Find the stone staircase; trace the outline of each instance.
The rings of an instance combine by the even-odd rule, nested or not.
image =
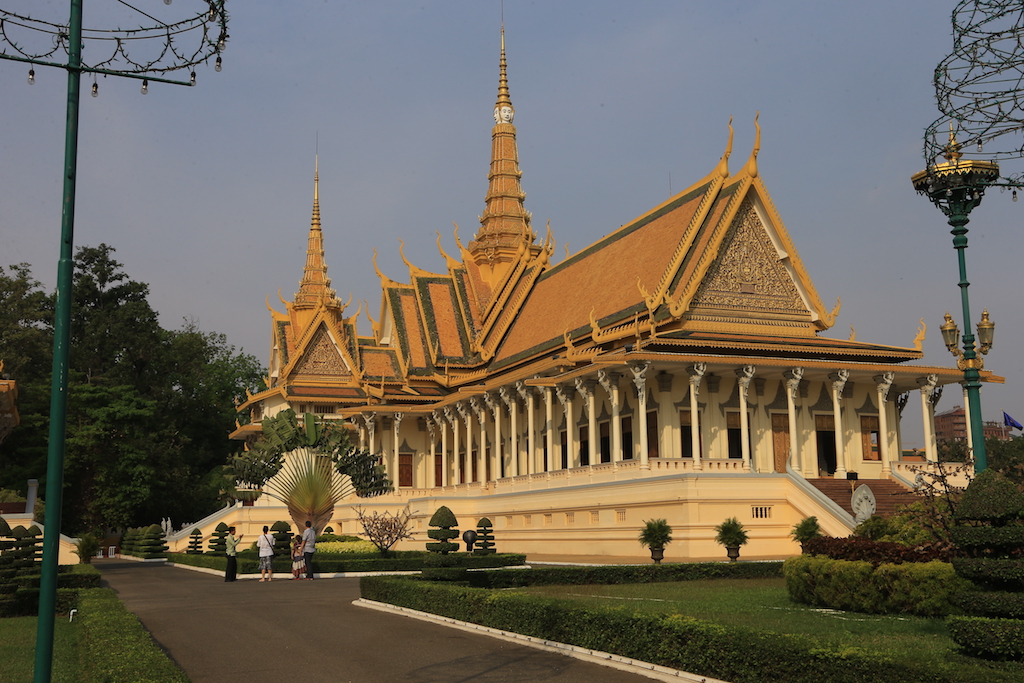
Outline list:
[[[868,485],[876,500],[876,516],[889,517],[895,513],[897,507],[911,503],[918,499],[918,496],[901,484],[891,479],[868,479],[853,481],[826,477],[806,480],[852,515],[851,499],[853,490],[863,484]]]

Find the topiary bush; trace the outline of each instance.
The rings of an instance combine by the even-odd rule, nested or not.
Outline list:
[[[283,521],[277,521],[271,527],[271,533],[274,539],[274,548],[276,556],[290,556],[290,549],[292,537],[292,532],[290,523]]]
[[[492,528],[492,524],[488,517],[484,517],[477,522],[477,547],[473,552],[477,555],[484,555],[496,553]]]
[[[137,544],[137,555],[145,559],[153,559],[166,557],[168,547],[165,542],[164,537],[164,532],[161,526],[156,523],[144,529],[141,538]]]
[[[222,522],[216,526],[214,531],[211,535],[208,546],[211,553],[218,555],[225,555],[226,551],[226,538],[228,534],[228,526]]]
[[[452,543],[451,539],[458,538],[459,534],[457,527],[458,523],[456,517],[447,506],[440,506],[432,516],[428,524],[432,527],[437,527],[428,530],[428,537],[436,541],[425,545],[427,550],[445,555],[450,552],[457,551],[459,547],[458,543]]]
[[[190,535],[190,539],[186,551],[187,554],[202,554],[202,536],[201,532],[198,528],[194,528]]]
[[[954,516],[957,525],[951,530],[951,537],[965,557],[953,559],[953,566],[959,576],[975,583],[982,590],[962,591],[953,598],[970,616],[949,618],[948,625],[952,639],[970,655],[995,659],[1024,660],[1024,549],[1024,495],[1017,484],[998,472],[988,469],[978,474],[965,491]]]
[[[944,544],[934,543],[911,547],[893,542],[874,541],[869,538],[854,536],[843,538],[821,536],[804,541],[804,553],[810,555],[822,555],[836,560],[864,561],[876,566],[883,564],[897,564],[907,562],[926,562],[937,561],[949,562],[955,554],[955,549]]]

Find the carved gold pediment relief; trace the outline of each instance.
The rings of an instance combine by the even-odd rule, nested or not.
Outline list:
[[[778,253],[750,198],[746,198],[743,202],[723,241],[718,257],[708,270],[690,305],[690,311],[701,309],[734,310],[738,312],[753,312],[793,316],[810,316],[799,290]]]
[[[335,346],[325,326],[321,324],[318,328],[307,346],[301,359],[297,362],[294,370],[291,374],[295,376],[310,376],[338,378],[351,376],[351,371],[344,359]]]

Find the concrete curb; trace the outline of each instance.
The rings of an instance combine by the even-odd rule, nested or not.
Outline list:
[[[588,649],[554,641],[550,641],[461,621],[425,612],[361,598],[352,602],[353,605],[385,612],[389,612],[462,630],[481,634],[550,652],[562,654],[581,660],[667,682],[708,683],[729,683],[724,681],[673,669],[605,652]]]

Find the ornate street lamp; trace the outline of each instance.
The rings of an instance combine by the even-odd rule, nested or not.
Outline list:
[[[918,193],[927,196],[945,215],[952,229],[953,241],[958,257],[963,318],[967,332],[963,336],[963,351],[959,347],[960,332],[951,315],[947,311],[944,324],[940,328],[944,344],[958,359],[958,366],[964,373],[964,385],[967,391],[968,412],[972,437],[976,473],[986,469],[987,462],[980,402],[980,371],[984,364],[978,353],[985,354],[991,349],[994,327],[986,309],[978,326],[978,338],[980,348],[975,345],[976,338],[970,331],[969,283],[966,272],[965,251],[968,245],[967,226],[970,212],[981,203],[986,188],[1001,179],[998,164],[990,161],[964,159],[950,123],[949,141],[944,149],[945,163],[934,165],[912,176],[913,186]]]
[[[40,586],[34,676],[35,683],[45,683],[51,680],[57,584],[57,572],[62,509],[73,270],[73,235],[76,189],[80,84],[82,73],[93,74],[92,97],[98,96],[97,74],[142,80],[141,93],[147,95],[150,82],[194,86],[196,81],[195,66],[215,58],[215,71],[220,71],[228,34],[225,0],[191,0],[197,9],[181,20],[169,24],[150,15],[158,13],[152,8],[143,11],[122,0],[117,7],[130,13],[132,27],[141,15],[155,24],[127,29],[83,29],[83,0],[70,0],[70,12],[66,23],[39,18],[46,11],[33,7],[33,15],[0,9],[0,58],[29,64],[27,83],[32,86],[36,80],[35,66],[56,67],[67,71],[67,101],[61,243],[57,278],[48,449],[44,542]],[[170,80],[163,75],[180,70],[191,71],[189,80]],[[83,46],[88,42],[91,46],[89,63],[83,59]]]

